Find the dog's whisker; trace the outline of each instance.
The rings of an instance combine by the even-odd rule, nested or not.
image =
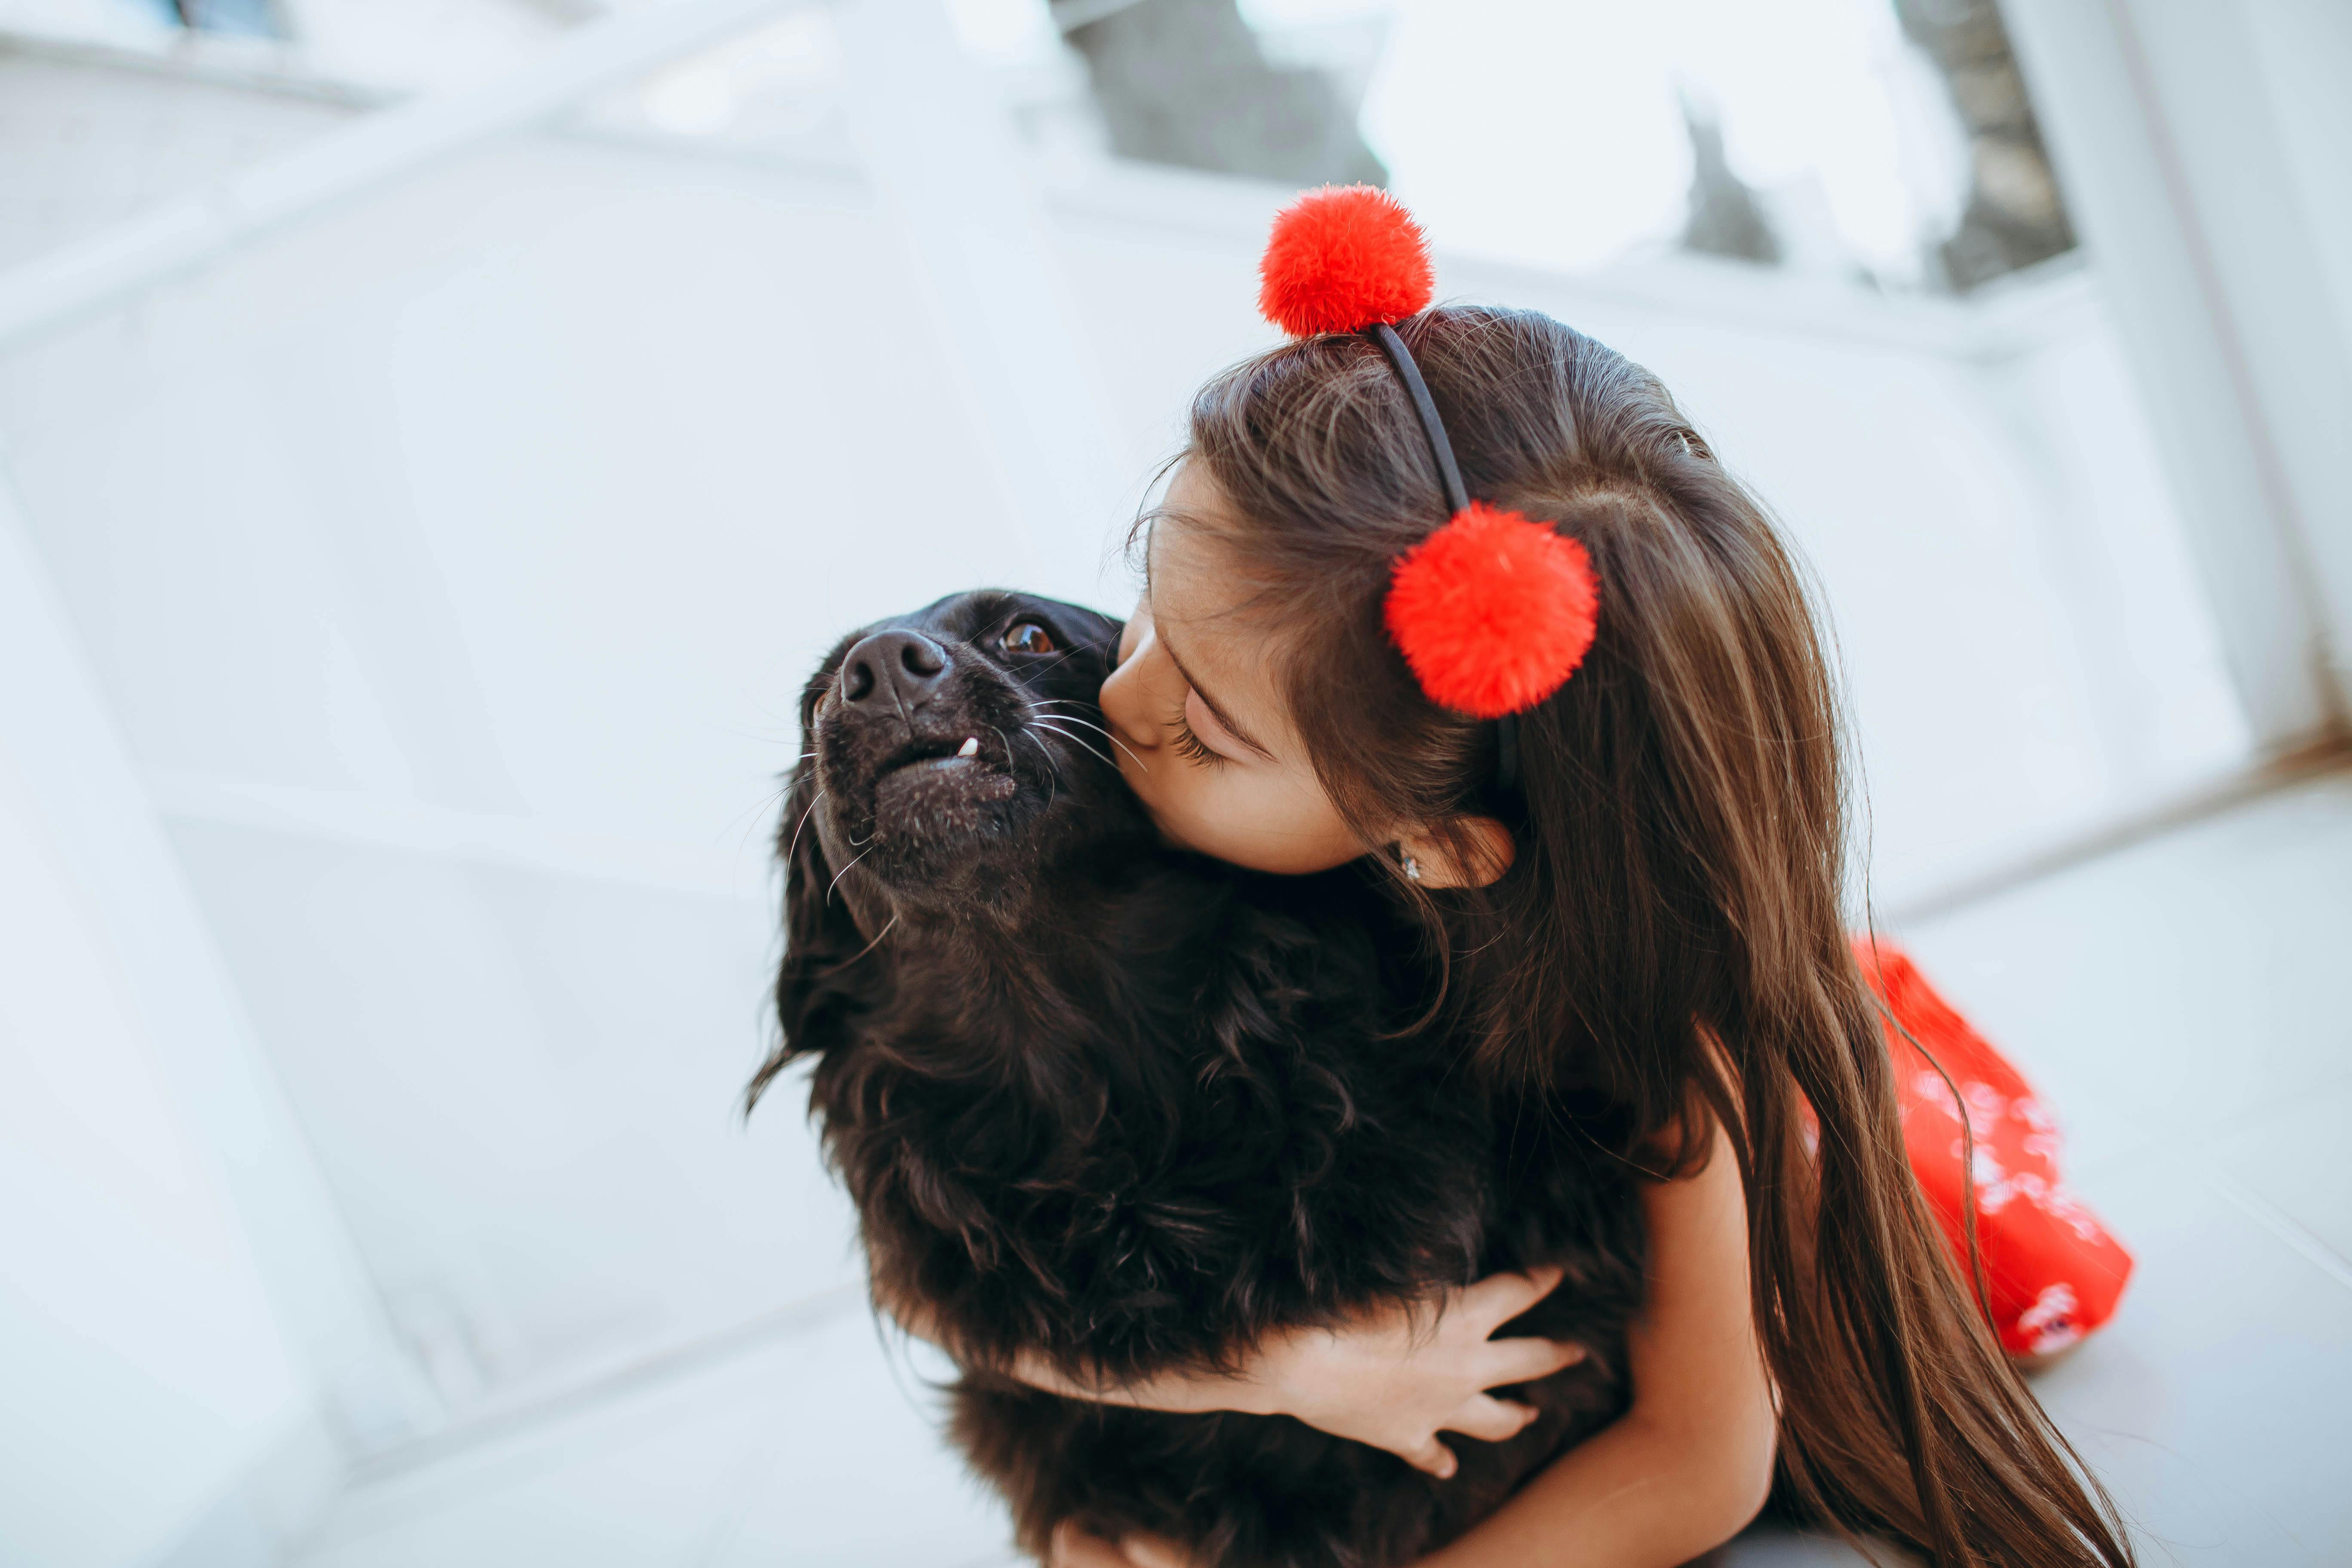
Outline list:
[[[1058,764],[1048,749],[1032,733],[1024,730],[1020,731],[1022,738],[1028,739],[1039,752],[1046,765],[1049,785],[1049,811],[1057,797],[1057,788],[1059,774]]]
[[[1046,767],[1050,784],[1058,783],[1060,773],[1058,760],[1054,755],[1032,731],[1024,730],[1020,732],[1038,752]],[[1049,806],[1053,801],[1049,795]]]
[[[824,978],[844,971],[874,951],[898,924],[898,915],[894,911],[890,920],[866,946],[849,958],[822,972],[813,978]]]
[[[1060,736],[1076,746],[1089,756],[1109,766],[1116,766],[1112,758],[1108,754],[1095,748],[1076,732],[1059,729],[1042,721],[1035,721],[1034,727]]]
[[[826,899],[828,902],[835,889],[847,871],[872,853],[874,848],[869,847],[844,866],[828,885]]]
[[[785,863],[789,865],[796,849],[798,838],[814,811],[825,796],[826,792],[820,788],[796,825],[784,858]]]
[[[761,799],[729,819],[725,826],[726,830],[733,828],[739,821],[745,821],[743,837],[747,838],[767,809],[788,793],[792,786],[792,781],[788,779],[775,789],[763,795]],[[742,839],[739,839],[737,848],[742,847]]]
[[[1087,724],[1083,721],[1066,716],[1061,716],[1066,721],[1081,723],[1099,733],[1105,740],[1136,762],[1139,768],[1148,773],[1149,767],[1136,752],[1115,733],[1101,725]]]
[[[1109,732],[1104,725],[1075,712],[1055,711],[1044,715],[1057,721],[1075,723],[1106,733]],[[1034,710],[1063,706],[1057,703],[1033,701],[1033,717]]]
[[[1026,696],[1024,700],[1033,716],[1042,712],[1047,717],[1056,720],[1084,724],[1090,728],[1103,728],[1100,722],[1101,711],[1099,705],[1076,702],[1066,700]]]
[[[1090,757],[1115,770],[1117,765],[1115,760],[1108,754],[1100,751],[1080,740],[1076,736],[1066,734],[1066,738],[1069,739]]]
[[[1059,665],[1077,657],[1088,649],[1082,646],[1064,650],[1052,663],[1035,669],[1034,676],[1041,677],[1053,672]]]
[[[1058,724],[1040,715],[1032,715],[1032,726],[1061,736],[1097,760],[1115,767],[1115,763],[1108,754],[1096,749],[1082,736],[1076,731],[1061,728]]]
[[[1045,716],[1057,721],[1077,723],[1091,729],[1108,731],[1100,721],[1100,710],[1091,705],[1080,705],[1055,700],[1040,700],[1031,699],[1032,714],[1045,710]]]
[[[1138,754],[1114,732],[1107,727],[1070,713],[1057,713],[1051,716],[1057,721],[1079,724],[1100,734],[1113,745],[1135,761],[1139,770],[1149,773],[1149,767]],[[1044,706],[1057,700],[1033,700],[1033,706]]]

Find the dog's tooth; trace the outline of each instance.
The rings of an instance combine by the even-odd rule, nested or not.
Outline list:
[[[955,754],[961,758],[975,756],[979,750],[979,743],[976,737],[968,737]]]

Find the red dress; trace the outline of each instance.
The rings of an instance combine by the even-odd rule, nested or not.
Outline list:
[[[1963,1194],[1973,1187],[1978,1240],[1993,1327],[2011,1353],[2046,1353],[2065,1348],[2103,1325],[2113,1313],[2134,1265],[2131,1256],[2065,1186],[2059,1169],[2061,1141],[2055,1123],[2016,1069],[1938,995],[1906,954],[1883,940],[1858,937],[1853,945],[1864,976],[1886,1008],[1888,1038],[1910,1163],[1966,1270]],[[1963,1145],[1963,1126],[1974,1136],[1972,1169]]]

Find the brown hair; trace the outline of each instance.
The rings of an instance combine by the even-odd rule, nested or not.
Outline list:
[[[1285,694],[1323,784],[1369,842],[1476,811],[1503,816],[1516,838],[1516,862],[1493,887],[1426,897],[1399,878],[1449,963],[1448,1005],[1487,1070],[1574,1095],[1603,1095],[1634,1130],[1626,1158],[1669,1146],[1684,1170],[1704,1151],[1701,1099],[1731,1135],[1748,1196],[1758,1334],[1781,1403],[1780,1498],[1805,1516],[1897,1542],[1941,1564],[2129,1564],[2133,1556],[2112,1505],[1999,1352],[1909,1171],[1879,1019],[1848,947],[1843,900],[1845,772],[1832,683],[1799,572],[1764,510],[1720,466],[1654,377],[1611,350],[1541,314],[1446,306],[1401,328],[1443,413],[1472,495],[1551,522],[1589,550],[1602,588],[1599,635],[1583,666],[1560,691],[1519,719],[1523,784],[1514,799],[1492,798],[1494,728],[1437,708],[1423,695],[1384,633],[1381,606],[1392,560],[1444,521],[1435,467],[1395,374],[1362,337],[1310,337],[1247,361],[1213,381],[1193,402],[1187,459],[1203,465],[1226,501],[1214,526],[1279,632]]]

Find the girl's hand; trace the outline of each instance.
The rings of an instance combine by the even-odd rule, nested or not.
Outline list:
[[[1069,1521],[1057,1526],[1052,1537],[1046,1568],[1196,1568],[1196,1564],[1179,1546],[1162,1538],[1140,1533],[1129,1535],[1116,1544],[1088,1533]]]
[[[1494,1398],[1486,1389],[1539,1379],[1585,1358],[1584,1347],[1538,1338],[1489,1339],[1492,1332],[1558,1287],[1561,1272],[1548,1268],[1492,1277],[1440,1298],[1433,1323],[1425,1302],[1417,1312],[1402,1303],[1376,1306],[1338,1330],[1286,1330],[1263,1341],[1244,1373],[1264,1394],[1255,1408],[1293,1416],[1328,1433],[1385,1449],[1441,1479],[1455,1472],[1456,1457],[1436,1436],[1443,1429],[1493,1442],[1513,1437],[1538,1414],[1533,1407]]]

